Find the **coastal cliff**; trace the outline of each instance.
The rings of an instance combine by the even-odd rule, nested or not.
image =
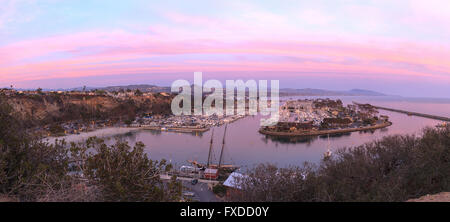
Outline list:
[[[11,106],[16,116],[25,123],[26,126],[31,127],[44,124],[50,124],[71,121],[84,121],[114,119],[133,119],[137,114],[145,113],[162,114],[160,115],[170,114],[170,104],[173,96],[168,95],[163,95],[159,93],[146,93],[145,95],[131,96],[124,98],[116,98],[111,96],[101,95],[86,95],[58,94],[35,95],[23,95],[1,96],[1,100]]]

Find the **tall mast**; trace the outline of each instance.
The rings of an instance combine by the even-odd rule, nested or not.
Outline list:
[[[330,145],[329,134],[327,134],[327,152],[330,151]]]
[[[208,154],[207,167],[209,168],[210,163],[211,153],[213,144],[213,140],[214,130],[213,128],[210,142],[209,152]]]
[[[221,150],[219,162],[218,169],[220,169],[222,162],[223,153],[225,144],[225,137],[227,128],[227,124],[225,127],[223,139],[222,148]]]

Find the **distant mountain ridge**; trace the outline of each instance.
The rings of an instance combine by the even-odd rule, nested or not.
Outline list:
[[[297,89],[289,88],[283,88],[279,90],[281,96],[293,96],[297,95],[302,96],[386,96],[388,95],[378,92],[369,90],[361,89],[353,89],[345,91],[331,90],[318,89],[310,88]],[[170,92],[172,87],[161,86],[146,84],[135,84],[133,85],[116,86],[98,87],[79,87],[67,89],[42,89],[45,91],[82,91],[84,88],[86,91],[97,90],[103,90],[111,92],[113,91],[128,90],[139,90],[143,92],[153,92],[157,93],[164,92]],[[190,85],[191,89],[199,87],[194,85]],[[267,90],[270,91],[270,89]]]
[[[374,91],[361,89],[353,89],[346,91],[325,90],[321,89],[317,89],[309,88],[300,89],[282,88],[284,89],[280,89],[280,95],[285,96],[292,95],[292,96],[296,95],[307,96],[386,96],[386,94]]]
[[[387,95],[379,92],[369,90],[359,89],[352,89],[348,91],[351,94],[363,95],[372,96],[385,96]]]
[[[65,91],[80,91],[87,90],[85,91],[98,90],[103,90],[111,92],[115,91],[126,90],[139,90],[143,92],[153,92],[157,93],[162,92],[170,92],[171,87],[163,87],[154,85],[144,84],[136,84],[132,85],[117,86],[97,87],[79,87],[67,89],[42,89],[45,91],[58,91],[56,90]]]
[[[346,91],[342,91],[328,90],[308,88],[302,89],[293,89],[285,88],[280,90],[280,95],[299,95],[322,96],[340,96],[338,95],[347,96],[386,96],[385,94],[378,92],[369,90],[359,89],[353,89]],[[122,89],[125,90],[129,89],[132,90],[136,90],[138,89],[143,92],[170,92],[172,87],[164,87],[153,85],[141,84],[139,85],[117,86],[111,86],[98,89],[109,91],[118,91]],[[199,86],[194,85],[191,85],[191,90]]]
[[[142,84],[140,84],[138,85],[117,86],[110,86],[102,88],[99,88],[106,91],[113,91],[126,90],[130,89],[131,90],[139,90],[143,92],[157,92],[155,93],[164,92],[170,92],[171,88],[169,87],[163,87],[154,85]]]

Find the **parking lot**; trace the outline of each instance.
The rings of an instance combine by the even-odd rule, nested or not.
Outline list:
[[[211,191],[213,190],[208,189],[208,184],[206,183],[202,183],[200,182],[195,185],[192,185],[190,181],[183,181],[184,193],[188,192],[192,192],[194,196],[187,196],[185,197],[189,198],[194,201],[207,202],[217,202],[221,201],[221,200],[217,198],[215,194]]]

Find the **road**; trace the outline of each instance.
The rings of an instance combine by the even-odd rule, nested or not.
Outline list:
[[[196,195],[191,199],[202,202],[218,202],[220,201],[212,191],[208,189],[208,184],[206,183],[202,183],[200,182],[195,185],[192,185],[190,181],[182,181],[183,187],[187,190],[192,192]]]

